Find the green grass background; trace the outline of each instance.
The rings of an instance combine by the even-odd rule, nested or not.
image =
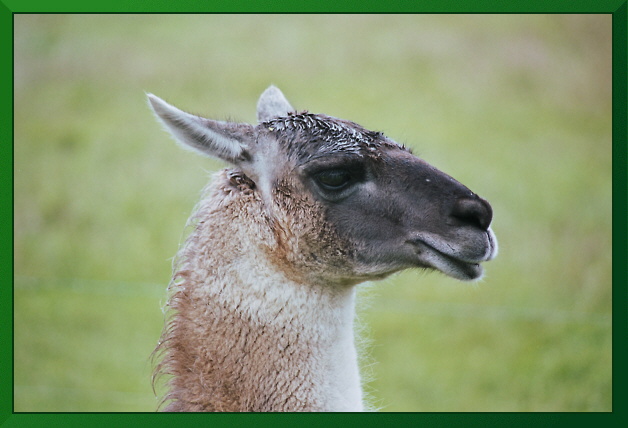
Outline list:
[[[486,264],[486,278],[474,286],[438,274],[408,271],[363,288],[358,322],[369,343],[364,364],[370,401],[383,411],[611,411],[611,15],[15,15],[14,266],[14,411],[154,411],[157,402],[150,385],[150,355],[163,325],[162,307],[172,261],[189,215],[209,174],[224,165],[179,149],[157,124],[146,104],[144,92],[148,90],[187,110],[215,118],[254,122],[256,97],[271,83],[278,85],[296,108],[350,119],[411,146],[418,155],[453,176],[490,201],[495,211],[494,226],[501,247],[498,258]]]

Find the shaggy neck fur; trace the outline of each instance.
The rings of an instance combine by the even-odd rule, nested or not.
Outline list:
[[[208,186],[193,218],[196,227],[180,251],[167,306],[171,317],[163,334],[158,349],[164,355],[157,372],[172,375],[164,411],[362,411],[362,396],[353,334],[355,287],[313,285],[285,273],[274,259],[281,252],[271,220],[263,209],[264,204],[245,177],[235,172],[224,171]]]

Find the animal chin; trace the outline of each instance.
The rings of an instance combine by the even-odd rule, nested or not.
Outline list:
[[[479,279],[483,274],[483,268],[479,263],[475,262],[466,261],[444,253],[438,250],[422,241],[412,243],[416,248],[420,264],[437,270],[453,278],[464,281],[470,281]]]

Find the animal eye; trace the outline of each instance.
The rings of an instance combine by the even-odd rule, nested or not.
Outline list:
[[[346,170],[340,169],[333,169],[331,170],[326,170],[321,172],[316,175],[316,179],[319,184],[324,188],[328,190],[339,190],[344,188],[350,183],[352,176],[350,172]]]

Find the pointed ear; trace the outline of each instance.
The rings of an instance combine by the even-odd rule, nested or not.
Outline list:
[[[250,149],[254,140],[254,128],[251,124],[225,122],[212,120],[193,115],[180,110],[152,94],[147,94],[150,105],[156,115],[176,139],[188,149],[192,149],[203,154],[218,158],[233,164],[238,165],[251,159]]]
[[[257,108],[257,114],[258,122],[264,122],[279,116],[287,116],[288,113],[294,111],[294,110],[281,91],[276,86],[270,85],[261,95],[258,101]]]

